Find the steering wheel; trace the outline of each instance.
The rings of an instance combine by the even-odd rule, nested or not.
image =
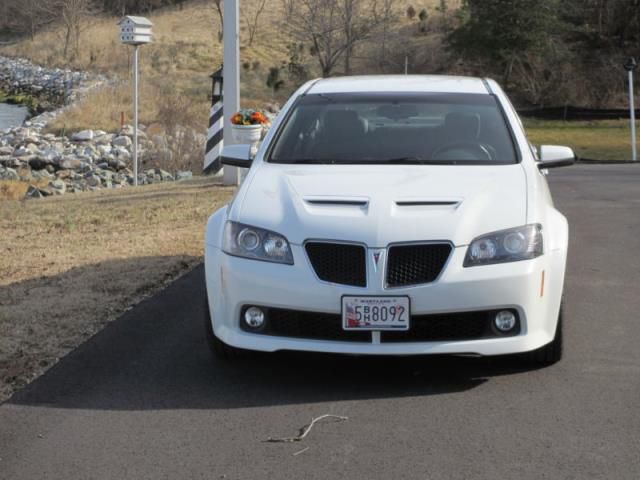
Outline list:
[[[489,161],[493,160],[492,156],[487,147],[479,143],[467,142],[452,142],[439,147],[433,152],[431,156],[433,160],[466,160]],[[447,152],[452,153],[457,150],[456,158],[447,158]],[[463,152],[461,156],[460,152]]]

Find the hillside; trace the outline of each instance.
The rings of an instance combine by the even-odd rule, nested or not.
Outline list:
[[[208,76],[221,65],[222,45],[218,40],[219,26],[217,14],[211,1],[194,0],[177,7],[169,7],[153,11],[148,16],[154,24],[154,43],[141,49],[141,122],[147,124],[157,123],[164,124],[176,122],[196,127],[206,126],[210,85]],[[68,62],[63,55],[63,26],[55,25],[35,34],[33,41],[27,37],[12,45],[0,46],[0,55],[24,57],[42,65],[66,67],[103,73],[114,79],[113,85],[92,94],[80,105],[67,113],[51,125],[52,129],[80,130],[86,128],[96,128],[111,131],[118,127],[121,113],[129,114],[131,107],[131,92],[129,78],[130,49],[120,44],[117,35],[117,17],[104,15],[86,20],[82,32],[78,57]],[[283,2],[271,1],[259,18],[258,29],[253,45],[248,46],[248,33],[244,19],[251,10],[253,4],[248,0],[241,5],[241,53],[242,103],[247,106],[261,106],[270,102],[282,102],[301,80],[288,78],[283,73],[284,86],[275,94],[265,85],[271,67],[280,67],[291,59],[287,46],[292,42],[283,29]],[[395,1],[394,42],[402,43],[407,54],[412,56],[410,68],[423,70],[426,64],[437,70],[437,49],[424,49],[424,42],[439,47],[441,34],[435,32],[419,33],[417,20],[407,18],[406,11],[410,4],[418,11],[425,7],[430,13],[429,24],[438,24],[438,14],[434,11],[439,0]],[[354,72],[372,72],[366,61],[368,50],[377,46],[371,45],[355,51]],[[319,75],[318,63],[306,49],[301,58],[311,78]],[[396,67],[390,67],[399,73],[404,67],[404,54],[400,52]],[[460,0],[449,1],[450,8],[458,7]]]

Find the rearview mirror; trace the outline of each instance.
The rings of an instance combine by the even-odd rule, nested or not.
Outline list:
[[[242,144],[238,145],[232,145],[224,146],[222,151],[221,158],[222,164],[244,168],[249,168],[252,163],[251,150],[252,146],[247,144]]]
[[[563,146],[544,145],[540,146],[539,153],[540,160],[537,167],[541,170],[552,168],[555,168],[573,165],[575,162],[575,154],[571,148]]]

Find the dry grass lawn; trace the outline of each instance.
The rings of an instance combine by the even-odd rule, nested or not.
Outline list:
[[[228,201],[233,189],[216,185],[212,179],[196,179],[192,181],[125,189],[78,194],[32,201],[0,201],[0,401],[47,369],[68,352],[130,306],[156,291],[201,261],[205,221],[213,211]]]

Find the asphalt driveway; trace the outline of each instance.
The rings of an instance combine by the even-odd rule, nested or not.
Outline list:
[[[640,165],[580,166],[552,172],[551,183],[557,206],[570,218],[571,244],[565,299],[566,345],[564,361],[550,368],[537,370],[503,359],[467,359],[423,358],[381,359],[289,354],[253,357],[230,365],[212,361],[205,345],[202,328],[203,267],[199,267],[155,297],[144,302],[77,349],[44,375],[0,407],[0,479],[255,479],[259,478],[438,479],[591,479],[638,479],[640,466]],[[349,416],[346,422],[317,424],[303,443],[264,443],[268,436],[292,436],[313,417],[327,413]]]

